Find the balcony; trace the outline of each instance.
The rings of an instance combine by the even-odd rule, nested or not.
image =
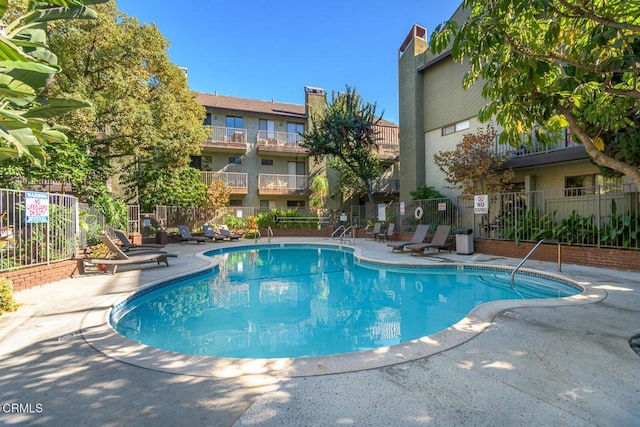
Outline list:
[[[372,182],[372,191],[374,195],[381,196],[388,196],[399,195],[400,189],[400,179],[384,178],[378,178]]]
[[[260,195],[306,195],[309,188],[309,176],[307,175],[270,174],[258,174],[258,190]]]
[[[534,139],[531,145],[527,145],[523,144],[519,147],[514,147],[510,145],[498,144],[497,137],[493,150],[495,154],[508,156],[508,160],[504,165],[505,168],[519,168],[536,166],[553,163],[584,159],[589,158],[583,146],[574,142],[569,132],[563,132],[563,137],[556,144],[546,145]]]
[[[260,130],[257,135],[258,147],[258,154],[262,155],[277,156],[282,156],[301,155],[308,156],[308,150],[300,146],[299,143],[302,139],[300,135],[296,133],[280,132]]]
[[[215,172],[202,171],[203,182],[208,186],[214,181],[222,181],[226,184],[227,188],[231,189],[231,194],[241,194],[245,195],[248,194],[248,173]]]
[[[377,143],[379,148],[377,152],[377,157],[384,162],[395,162],[399,160],[400,151],[399,128],[395,127],[377,125],[374,127],[377,133],[378,139]]]
[[[210,151],[239,154],[244,154],[247,149],[247,129],[222,127],[216,126],[204,126],[208,130],[209,136],[202,146]]]

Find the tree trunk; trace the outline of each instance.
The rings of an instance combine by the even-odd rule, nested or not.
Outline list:
[[[568,107],[560,106],[559,110],[565,117],[569,123],[570,129],[578,138],[583,144],[587,153],[593,160],[597,164],[614,170],[622,173],[632,180],[638,190],[640,190],[640,170],[632,165],[613,158],[598,150],[593,143],[592,139],[580,126],[576,118]]]

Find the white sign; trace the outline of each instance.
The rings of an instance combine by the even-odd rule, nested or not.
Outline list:
[[[26,219],[26,223],[48,223],[49,219],[49,197],[47,193],[35,192],[27,192],[25,198]]]
[[[405,202],[401,201],[403,202],[400,202],[400,215],[403,216],[405,215]]]
[[[474,198],[474,214],[488,214],[489,206],[488,199],[488,195],[475,195]]]
[[[380,204],[378,204],[378,220],[382,222],[386,221],[386,207],[384,203]]]
[[[446,203],[438,203],[438,211],[446,211]]]

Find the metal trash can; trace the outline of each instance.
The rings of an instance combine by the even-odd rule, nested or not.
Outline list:
[[[463,255],[469,255],[473,254],[474,250],[473,233],[473,229],[469,228],[458,228],[456,231],[456,253]]]

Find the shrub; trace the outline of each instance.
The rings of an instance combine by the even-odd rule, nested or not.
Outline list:
[[[15,311],[19,308],[20,304],[16,303],[13,297],[13,289],[12,282],[5,278],[0,278],[0,315],[6,312],[11,312]]]

